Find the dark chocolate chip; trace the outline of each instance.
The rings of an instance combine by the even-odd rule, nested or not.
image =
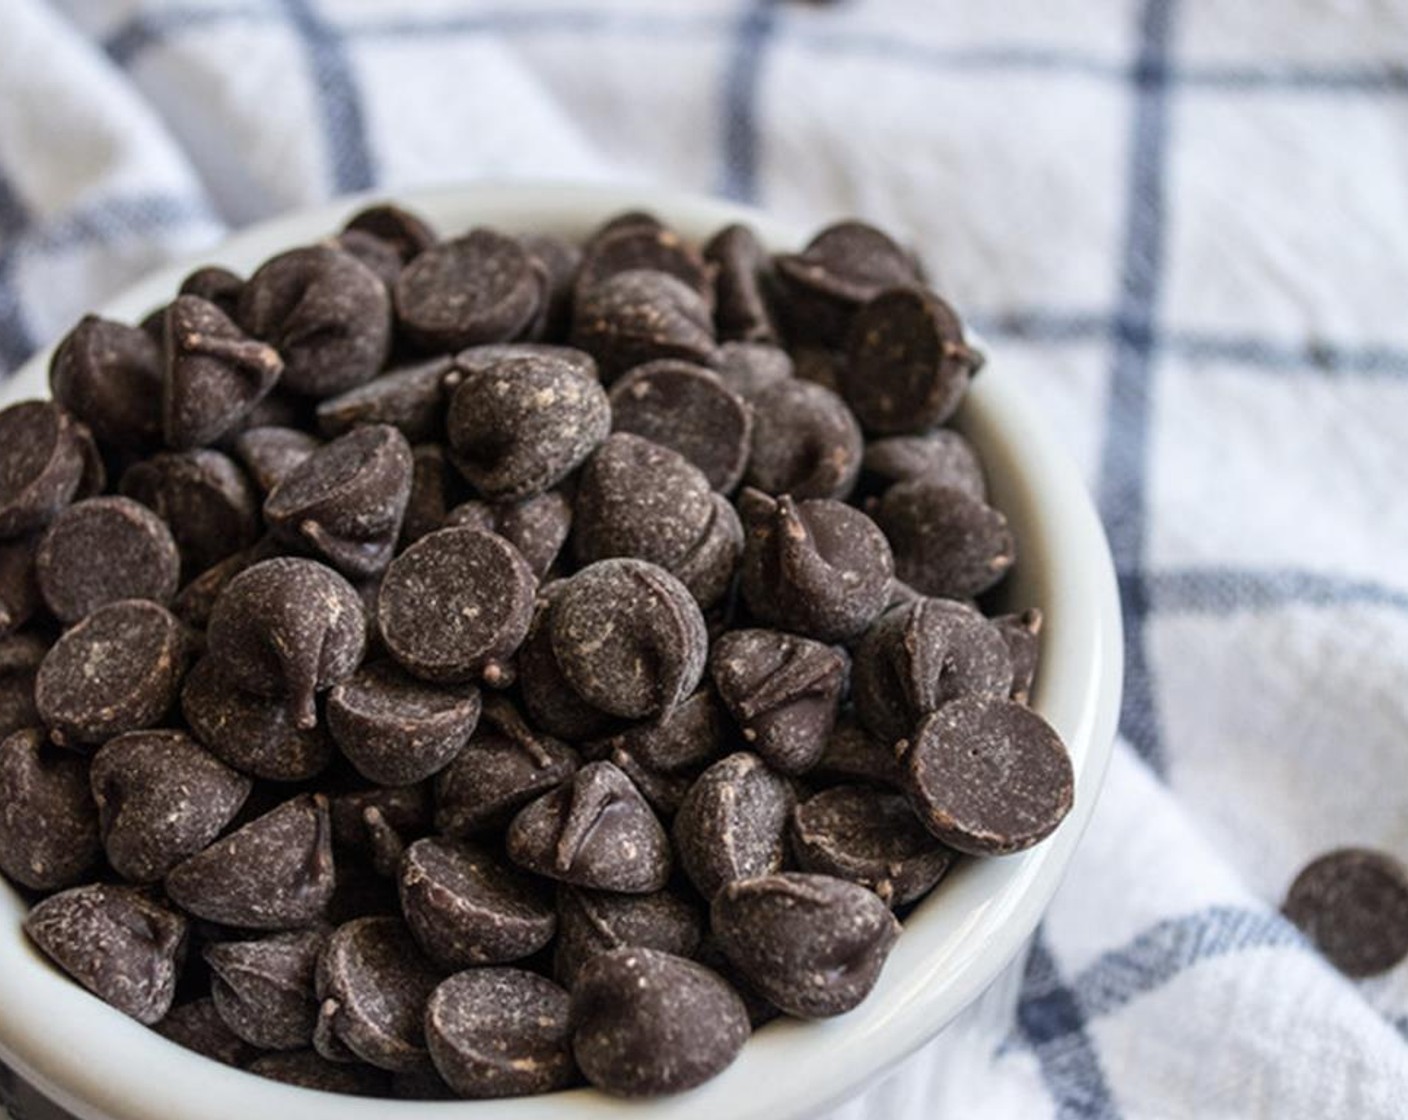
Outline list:
[[[312,560],[279,558],[254,565],[231,580],[216,603],[207,632],[208,648],[222,675],[244,690],[273,699],[286,699],[295,726],[306,731],[317,724],[316,694],[351,676],[360,663],[366,646],[366,624],[362,602],[355,589],[334,571]]]
[[[788,1014],[807,1019],[832,1017],[853,1009],[869,995],[900,932],[900,925],[874,891],[824,874],[784,873],[737,881],[724,888],[712,901],[712,928],[722,951],[764,997]]]
[[[720,346],[714,360],[715,371],[724,384],[745,400],[750,400],[771,385],[791,379],[794,374],[793,361],[786,350],[772,344],[729,341]]]
[[[87,314],[61,342],[50,365],[49,382],[54,399],[90,428],[95,438],[106,448],[124,451],[142,450],[157,445],[162,435],[161,391],[163,366],[161,344],[142,330]]]
[[[526,807],[514,818],[507,835],[507,854],[518,865],[534,873],[577,886],[634,894],[649,893],[662,889],[668,880],[671,866],[670,842],[656,816],[629,779],[610,762],[587,763],[562,785]]]
[[[911,736],[920,720],[952,699],[970,694],[1006,699],[1013,687],[1013,665],[1002,631],[972,607],[952,600],[921,598],[888,611],[865,635],[856,651],[853,698],[858,716],[873,735],[890,744]]]
[[[109,740],[93,758],[90,778],[108,860],[113,869],[130,881],[144,883],[159,881],[176,865],[210,845],[237,814],[251,791],[251,782],[220,762],[180,731],[138,731]]]
[[[610,394],[613,431],[632,433],[678,452],[702,471],[713,489],[729,494],[741,480],[750,450],[753,423],[751,408],[709,369],[679,361],[663,360],[640,365],[615,383]]]
[[[965,343],[961,322],[948,304],[931,292],[913,286],[884,291],[861,308],[852,319],[845,363],[839,367],[842,394],[867,432],[882,435],[919,433],[949,420],[967,392],[969,378],[981,361]]]
[[[681,865],[704,899],[711,899],[728,883],[780,871],[786,855],[785,836],[787,821],[796,799],[789,781],[770,770],[756,754],[739,751],[710,766],[693,785],[683,802],[673,824],[673,835]]]
[[[441,357],[388,371],[366,384],[320,402],[317,408],[318,429],[327,438],[336,438],[359,425],[386,424],[396,426],[411,443],[439,440],[443,437],[446,394],[445,377],[452,367],[452,358]]]
[[[537,261],[548,277],[548,293],[530,332],[533,337],[561,338],[566,336],[570,328],[573,287],[581,259],[581,251],[568,240],[548,234],[519,234],[518,240],[531,257]]]
[[[442,527],[450,527],[450,512],[465,488],[444,447],[435,443],[415,445],[412,449],[412,479],[411,490],[402,524],[399,547],[403,549]]]
[[[571,1086],[576,1074],[570,1046],[568,993],[550,981],[531,972],[508,968],[484,968],[462,973],[443,982],[429,998],[424,1034],[435,1066],[448,1085],[460,1096],[469,1099],[503,1098],[548,1093]]]
[[[181,553],[183,579],[190,580],[218,562],[254,544],[260,535],[259,501],[247,478],[236,464],[220,452],[204,449],[195,451],[162,454],[132,465],[121,478],[120,492],[153,510],[168,525]]]
[[[344,227],[344,231],[357,231],[371,235],[389,244],[395,249],[403,263],[408,263],[421,253],[435,244],[438,239],[432,227],[421,217],[405,209],[390,203],[378,203],[361,210],[350,218]]]
[[[153,1029],[168,1040],[186,1049],[231,1067],[243,1069],[259,1052],[230,1030],[217,1011],[213,1000],[208,997],[174,1007]]]
[[[364,1097],[384,1097],[387,1091],[386,1077],[383,1072],[361,1064],[345,1064],[329,1061],[313,1050],[300,1050],[263,1055],[248,1066],[248,1072],[260,1077],[306,1089],[341,1095]]]
[[[97,457],[88,428],[60,406],[46,401],[24,401],[0,410],[0,540],[19,537],[45,527],[72,501],[85,496],[88,490],[101,490],[101,485],[93,487],[93,462]]]
[[[610,404],[600,384],[583,376],[567,359],[552,357],[521,357],[465,368],[451,402],[447,420],[449,442],[459,469],[483,496],[496,501],[516,500],[549,490],[577,468],[610,431]]]
[[[597,955],[587,962],[572,993],[571,1016],[574,1055],[584,1074],[597,1088],[620,1097],[646,1097],[682,1092],[715,1077],[733,1062],[751,1033],[746,1008],[731,987],[715,973],[697,963],[651,949],[624,948]]]
[[[728,632],[716,641],[710,654],[710,671],[718,694],[738,724],[748,745],[772,768],[784,774],[803,774],[817,763],[834,726],[849,677],[850,659],[838,648],[777,631],[753,629]]]
[[[412,785],[440,771],[466,745],[478,721],[481,703],[478,689],[472,685],[436,686],[412,677],[393,663],[382,662],[362,667],[351,677],[335,686],[328,696],[326,717],[330,732],[347,759],[370,781],[392,786]]]
[[[245,282],[241,276],[224,267],[211,265],[197,268],[184,278],[179,288],[179,295],[197,297],[214,305],[231,319],[237,318],[239,301]]]
[[[286,930],[306,926],[325,914],[334,888],[334,869],[327,801],[320,795],[300,795],[255,820],[178,865],[166,878],[166,892],[182,909],[207,920],[245,929]]]
[[[864,513],[838,502],[821,499],[795,502],[787,495],[775,500],[756,492],[745,492],[739,506],[747,529],[741,579],[741,594],[751,613],[760,620],[828,643],[858,638],[874,621],[889,603],[894,564],[889,545],[880,530]]]
[[[521,808],[564,782],[577,769],[577,754],[558,740],[532,731],[504,697],[491,697],[485,704],[480,727],[466,748],[435,780],[436,828],[447,835],[463,837],[505,827]]]
[[[397,557],[386,573],[377,604],[381,634],[391,655],[414,675],[439,683],[464,683],[480,678],[496,688],[510,681],[506,662],[524,641],[531,619],[535,578],[516,548],[495,534],[472,528],[448,528],[428,535]]]
[[[448,970],[515,961],[535,954],[552,940],[558,921],[545,886],[502,862],[488,848],[462,841],[428,837],[407,848],[399,873],[400,900],[407,924],[428,957]]]
[[[922,720],[904,760],[907,794],[923,822],[936,837],[957,850],[974,855],[1002,855],[1026,849],[1052,833],[1072,807],[1074,779],[1070,757],[1058,734],[1036,713],[1014,701],[968,694],[948,703]]]
[[[383,571],[393,557],[411,490],[413,466],[411,449],[404,436],[389,424],[358,427],[318,449],[285,476],[267,497],[263,509],[265,520],[275,538],[290,546],[310,550],[351,578],[362,579]]]
[[[893,485],[882,499],[875,518],[893,547],[896,576],[923,594],[956,599],[971,598],[987,590],[1001,580],[1015,560],[1015,541],[1004,514],[962,491],[924,477]]]
[[[551,622],[553,607],[567,587],[568,580],[557,580],[541,589],[536,601],[528,634],[517,655],[517,672],[523,704],[531,722],[546,733],[561,739],[576,742],[602,735],[613,726],[613,718],[578,695],[568,682],[552,649]]]
[[[190,637],[179,620],[158,604],[142,600],[124,600],[99,608],[65,633],[47,654],[36,675],[36,705],[57,744],[99,743],[121,734],[158,725],[172,707],[186,670],[191,646]]]
[[[518,502],[492,503],[475,500],[464,503],[449,512],[444,519],[445,527],[463,526],[484,529],[498,534],[515,546],[538,579],[544,579],[552,568],[569,534],[573,519],[573,507],[561,491],[549,491]]]
[[[869,491],[881,493],[891,485],[917,478],[928,478],[940,484],[961,490],[979,502],[987,502],[987,492],[985,475],[976,451],[970,442],[960,433],[949,429],[942,429],[921,435],[893,436],[872,441],[866,445],[863,461],[863,481]]]
[[[399,326],[413,342],[431,352],[448,352],[475,345],[510,340],[520,335],[537,314],[546,295],[547,274],[516,240],[482,227],[463,236],[425,249],[402,271],[394,291]]]
[[[702,917],[695,905],[669,890],[643,895],[627,895],[562,887],[558,891],[559,926],[553,961],[554,973],[558,981],[570,989],[575,987],[583,964],[596,955],[624,947],[650,948],[690,959],[698,949],[702,938]]]
[[[792,353],[794,377],[815,384],[841,396],[842,370],[846,358],[843,352],[820,346],[801,346],[794,349]]]
[[[34,634],[14,634],[0,638],[0,740],[19,730],[37,727],[42,723],[35,703],[35,683],[38,669],[49,649],[48,641]]]
[[[304,462],[321,446],[321,441],[315,436],[298,429],[273,426],[246,429],[236,437],[233,448],[248,474],[260,491],[267,495],[295,468]]]
[[[467,374],[491,370],[507,360],[531,359],[564,365],[591,381],[600,381],[600,374],[595,359],[585,351],[571,346],[536,342],[514,342],[477,345],[462,350],[453,357],[454,367],[446,374],[445,385],[447,389],[457,388]]]
[[[273,935],[259,940],[218,942],[205,947],[204,958],[211,970],[211,988],[214,1004],[223,1022],[237,1037],[262,1050],[297,1050],[310,1046],[319,1011],[314,982],[317,963],[328,935],[317,929]]]
[[[578,293],[574,311],[572,343],[593,355],[608,383],[635,366],[657,359],[672,358],[707,364],[716,350],[710,303],[702,294],[674,276],[657,271],[638,270],[619,273]]]
[[[114,496],[87,499],[70,506],[57,516],[44,533],[35,558],[35,574],[46,605],[61,622],[73,624],[103,606],[124,599],[146,599],[168,605],[177,591],[180,571],[180,559],[176,543],[165,522],[146,507],[130,499]]]
[[[74,886],[92,871],[102,855],[97,810],[90,791],[88,762],[78,754],[53,747],[37,727],[14,731],[0,743],[0,872],[19,884],[35,890],[51,891]]]
[[[614,276],[631,271],[651,271],[671,275],[708,300],[713,298],[713,269],[696,248],[674,231],[662,226],[643,223],[628,223],[610,230],[600,232],[584,247],[575,282],[578,296]]]
[[[573,551],[581,564],[627,556],[661,566],[681,580],[703,607],[711,606],[725,595],[742,551],[742,528],[729,501],[711,490],[706,475],[677,452],[636,435],[620,432],[613,434],[588,461],[579,478],[574,507]]]
[[[755,418],[750,456],[745,478],[747,484],[774,495],[786,493],[796,498],[844,498],[852,491],[861,467],[863,440],[859,426],[841,398],[827,388],[794,377],[768,386],[751,397]]]
[[[30,621],[43,604],[35,564],[40,537],[30,536],[0,542],[0,637],[11,635]]]
[[[384,367],[392,340],[391,298],[379,277],[353,256],[327,246],[293,249],[267,260],[249,279],[241,296],[239,318],[246,331],[275,345],[284,359],[283,386],[296,393],[318,399],[334,395],[371,380]]]
[[[999,616],[992,621],[1006,643],[1013,670],[1013,680],[1010,695],[1016,702],[1026,704],[1030,702],[1030,695],[1036,676],[1040,654],[1040,635],[1044,620],[1043,612],[1036,608],[1031,608],[1022,613]]]
[[[1362,848],[1344,848],[1322,855],[1301,871],[1290,888],[1282,908],[1286,917],[1309,937],[1329,962],[1349,977],[1360,978],[1387,972],[1408,956],[1408,871],[1399,860],[1386,853]]]
[[[860,782],[888,789],[900,789],[904,783],[903,771],[890,744],[872,735],[851,715],[843,715],[838,721],[812,773],[817,779],[853,783]]]
[[[433,811],[431,783],[419,783],[414,785],[395,787],[377,787],[330,795],[329,800],[334,843],[339,847],[370,855],[376,843],[373,830],[368,825],[368,813],[373,810],[377,819],[399,834],[419,838],[431,830]]]
[[[611,559],[592,564],[568,580],[552,608],[549,623],[553,654],[567,682],[579,696],[600,710],[626,718],[649,718],[666,714],[694,691],[702,677],[707,650],[707,633],[702,614],[685,586],[661,567],[634,559]]]
[[[768,269],[768,257],[754,232],[748,226],[733,224],[718,231],[703,248],[703,256],[715,266],[716,322],[720,339],[771,343],[777,340],[777,332],[763,289],[763,278]]]
[[[789,840],[799,867],[804,871],[831,875],[869,888],[892,907],[903,906],[926,895],[950,869],[958,856],[933,838],[916,817],[904,796],[860,786],[839,786],[824,791],[797,805],[790,820]]]
[[[405,925],[395,918],[365,918],[345,924],[331,935],[319,962],[316,988],[321,1001],[320,1022],[342,1045],[363,1062],[394,1072],[429,1071],[432,1067],[425,1041],[424,1020],[428,1001],[443,975],[423,956]]]
[[[186,919],[153,901],[147,893],[135,888],[100,884],[74,888],[41,901],[29,912],[24,929],[33,942],[59,967],[97,997],[140,1022],[151,1026],[166,1016],[174,1001],[178,964],[184,950],[187,931]]]
[[[208,656],[197,663],[187,676],[181,698],[182,712],[193,733],[216,757],[238,771],[263,779],[282,782],[302,782],[322,772],[332,759],[334,747],[325,727],[299,728],[285,701],[249,694],[224,677],[217,662]]]
[[[914,259],[882,231],[859,221],[842,221],[820,231],[801,253],[779,255],[774,262],[786,325],[794,340],[836,346],[844,342],[852,319],[859,308],[887,288],[920,284],[923,278]]]
[[[344,230],[342,233],[321,243],[326,246],[346,253],[354,257],[381,280],[389,292],[393,291],[403,267],[402,257],[394,246],[378,237],[360,230]]]
[[[196,296],[178,296],[166,313],[163,394],[163,430],[167,446],[179,450],[209,445],[239,427],[256,404],[273,388],[283,371],[283,360],[273,347],[247,336],[219,307]]]

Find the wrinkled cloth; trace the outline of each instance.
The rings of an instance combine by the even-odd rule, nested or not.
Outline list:
[[[497,4],[423,0],[5,0],[0,39],[0,368],[12,368],[92,306],[160,262],[211,246],[233,228],[337,194],[493,177],[631,182],[713,192],[754,203],[803,228],[855,213],[897,232],[927,258],[937,285],[988,338],[992,361],[1024,384],[1084,470],[1109,530],[1123,593],[1129,659],[1121,738],[1095,819],[1017,980],[1015,1000],[979,1008],[834,1115],[845,1120],[971,1118],[1383,1118],[1408,1116],[1408,965],[1366,982],[1340,977],[1277,912],[1296,870],[1330,847],[1362,843],[1408,857],[1408,69],[1408,7],[1385,0],[1008,0],[862,0],[836,4],[708,0],[502,0]]]

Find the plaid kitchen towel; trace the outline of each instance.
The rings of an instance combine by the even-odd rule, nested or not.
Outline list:
[[[848,1120],[963,1118],[1383,1118],[1408,1116],[1408,966],[1361,983],[1337,975],[1276,912],[1288,882],[1310,858],[1338,844],[1369,844],[1408,858],[1408,60],[1408,6],[1393,0],[1007,0],[861,0],[833,4],[750,0],[207,0],[5,0],[0,19],[0,368],[12,368],[92,305],[158,262],[212,244],[233,227],[343,191],[491,177],[609,179],[713,191],[758,204],[803,227],[854,212],[904,235],[1046,413],[1086,471],[1109,528],[1122,584],[1129,651],[1122,738],[1097,817],[1027,963],[1015,1014],[996,1024],[975,1014],[836,1114]]]

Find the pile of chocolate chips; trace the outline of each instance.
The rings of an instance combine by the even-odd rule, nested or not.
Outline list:
[[[443,241],[415,215],[385,204],[361,212],[334,238],[277,255],[248,277],[202,267],[138,327],[87,316],[62,342],[50,367],[53,397],[0,412],[0,868],[34,903],[26,928],[36,947],[91,992],[182,1046],[270,1078],[337,1092],[424,1098],[540,1094],[586,1081],[614,1095],[643,1096],[687,1090],[727,1068],[755,1026],[781,1013],[814,1020],[852,1010],[873,988],[908,912],[963,858],[1017,852],[1048,836],[1072,805],[1072,769],[1063,743],[1027,703],[1036,667],[1040,613],[993,615],[979,605],[1015,562],[1012,532],[987,497],[979,455],[948,423],[981,363],[951,308],[928,289],[917,261],[881,231],[854,221],[828,227],[800,252],[769,256],[749,229],[732,225],[698,248],[646,213],[620,214],[579,246],[554,236],[477,230]]]

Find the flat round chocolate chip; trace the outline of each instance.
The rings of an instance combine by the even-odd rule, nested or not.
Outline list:
[[[715,316],[720,339],[770,343],[777,340],[777,332],[763,289],[763,282],[768,263],[767,255],[755,233],[747,226],[733,224],[718,231],[704,246],[703,256],[716,269],[715,288],[717,304]]]
[[[280,782],[300,782],[321,773],[333,759],[334,745],[325,727],[299,728],[284,699],[272,699],[245,692],[222,674],[218,663],[207,656],[196,663],[186,678],[181,697],[182,712],[193,733],[212,754],[237,771],[262,779]]]
[[[95,438],[107,449],[134,451],[156,446],[162,435],[161,396],[162,362],[161,345],[143,330],[87,314],[57,347],[49,371],[49,384],[55,400],[90,428]]]
[[[321,1001],[320,1024],[357,1058],[379,1068],[397,1072],[431,1071],[432,1065],[425,1041],[424,1018],[430,998],[443,976],[422,954],[407,928],[396,918],[365,918],[345,924],[330,936],[317,969],[317,991]]]
[[[510,340],[521,334],[537,313],[546,295],[547,279],[545,272],[515,239],[483,228],[423,250],[402,272],[394,288],[398,323],[409,339],[430,352],[447,352],[479,344]]]
[[[14,731],[0,743],[0,872],[16,883],[34,890],[51,891],[77,885],[92,871],[102,855],[97,810],[90,791],[88,761],[81,756],[52,746],[38,727]]]
[[[582,966],[595,955],[625,947],[650,948],[690,959],[698,949],[702,938],[702,917],[696,907],[679,895],[666,890],[646,895],[626,895],[561,886],[558,893],[558,931],[552,967],[557,980],[570,989],[575,988]]]
[[[71,624],[82,619],[98,608],[123,599],[148,599],[167,606],[177,591],[181,563],[176,543],[165,522],[143,505],[123,497],[99,497],[79,502],[60,512],[43,535],[35,559],[35,574],[46,605],[60,621]]]
[[[450,528],[429,534],[395,559],[386,573],[377,603],[380,632],[390,654],[410,672],[431,682],[466,683],[480,678],[495,688],[509,682],[507,662],[522,643],[531,621],[535,578],[516,548],[495,534],[472,528]]]
[[[151,1026],[166,1016],[174,1001],[178,967],[188,931],[185,919],[155,902],[146,892],[135,888],[101,884],[74,888],[41,901],[28,913],[24,928],[31,940],[60,968],[97,997],[140,1022]]]
[[[430,1054],[439,1073],[456,1094],[467,1099],[503,1098],[547,1093],[571,1086],[576,1074],[570,1046],[568,993],[535,973],[509,968],[484,968],[462,973],[443,982],[430,997],[426,1013],[425,1032]]]
[[[100,749],[92,760],[91,783],[109,863],[122,877],[137,883],[157,882],[177,864],[200,851],[216,839],[243,806],[253,784],[218,760],[180,731],[140,731],[113,738]]]
[[[965,343],[961,323],[949,305],[930,291],[911,286],[883,291],[858,311],[851,322],[846,361],[840,367],[841,393],[867,432],[884,435],[918,433],[943,423],[951,417],[965,395],[971,374],[982,362]]]
[[[407,924],[426,954],[439,965],[450,970],[517,961],[539,951],[552,940],[558,922],[544,885],[508,866],[486,848],[468,842],[428,837],[408,847],[399,870],[400,897]]]
[[[395,426],[412,444],[443,438],[445,400],[447,392],[445,380],[453,365],[452,358],[440,357],[387,371],[366,384],[320,402],[317,408],[318,429],[325,438],[342,436],[358,425],[385,424]]]
[[[37,673],[35,694],[37,707],[55,742],[91,744],[159,724],[173,705],[186,670],[191,644],[189,634],[178,620],[160,605],[144,600],[124,600],[101,607],[64,634],[46,656]]]
[[[582,293],[615,275],[631,271],[655,271],[673,276],[710,301],[713,294],[713,270],[696,248],[674,231],[659,225],[639,224],[623,225],[597,234],[585,245],[576,277],[576,292]]]
[[[550,620],[552,650],[566,680],[577,694],[600,710],[626,718],[648,718],[666,714],[696,689],[702,676],[707,649],[707,633],[700,610],[684,585],[662,568],[639,560],[615,559],[594,563],[570,579],[553,607]]]
[[[383,662],[361,667],[353,676],[332,688],[327,701],[327,725],[344,755],[367,780],[393,786],[412,785],[438,772],[466,745],[478,721],[481,703],[479,692],[475,686],[439,687],[414,678],[392,663]]]
[[[317,724],[316,694],[349,677],[360,664],[366,645],[366,624],[362,602],[355,589],[336,573],[313,560],[280,558],[259,563],[233,578],[222,593],[212,613],[207,634],[209,653],[227,679],[246,691],[271,698],[286,698],[295,726],[307,731]]]
[[[466,478],[483,496],[495,501],[518,500],[550,489],[578,467],[610,431],[610,404],[600,384],[583,376],[570,360],[553,356],[535,356],[509,359],[463,369],[461,381],[452,398],[446,424],[455,463]]]
[[[25,401],[0,410],[0,540],[17,537],[45,527],[64,507],[91,487],[84,482],[91,469],[90,460],[97,456],[88,429],[59,405],[42,401]]]
[[[715,1077],[734,1061],[751,1032],[746,1008],[730,986],[714,972],[697,963],[651,949],[624,948],[597,955],[587,962],[571,995],[571,1018],[574,1055],[586,1078],[598,1088],[615,1096],[644,1097],[682,1092]]]
[[[753,629],[727,632],[716,641],[710,655],[710,671],[719,695],[741,729],[745,741],[768,765],[784,774],[803,774],[815,765],[834,726],[849,678],[850,658],[840,649],[783,632]]]
[[[902,928],[877,894],[853,883],[825,875],[784,873],[735,881],[714,897],[711,926],[723,952],[758,992],[785,1012],[806,1019],[831,1017],[853,1009],[869,995]]]
[[[826,387],[793,377],[771,384],[751,397],[755,420],[745,483],[772,495],[789,494],[795,498],[844,498],[851,492],[859,474],[863,452],[863,437],[857,422],[840,397]]]
[[[164,436],[168,447],[180,450],[209,445],[237,428],[274,386],[283,372],[283,359],[274,347],[247,336],[220,307],[197,296],[181,295],[169,306],[165,318],[165,347],[162,407]]]
[[[729,494],[742,478],[750,450],[753,422],[751,408],[712,371],[684,361],[662,360],[636,367],[614,384],[610,394],[613,431],[632,433],[678,452],[702,471],[713,489]]]
[[[1004,514],[959,490],[922,476],[889,488],[876,511],[876,521],[889,540],[894,552],[896,576],[924,595],[960,599],[976,597],[1000,581],[1015,561],[1015,541]]]
[[[564,784],[521,810],[510,825],[507,837],[507,854],[516,864],[534,873],[577,886],[634,894],[658,892],[668,881],[671,866],[670,841],[648,804],[625,775],[608,761],[585,765]]]
[[[758,620],[825,642],[840,642],[860,636],[882,612],[890,600],[895,565],[887,540],[873,521],[857,509],[831,500],[794,501],[785,495],[776,501],[755,491],[745,491],[740,504],[746,532],[740,589],[747,607]]]
[[[211,988],[214,1005],[224,1023],[237,1037],[262,1050],[297,1050],[310,1046],[318,1014],[315,980],[317,962],[328,935],[317,929],[280,934],[249,941],[221,941],[205,947],[203,956],[211,971]]]
[[[796,799],[788,780],[770,770],[757,755],[740,751],[709,767],[689,790],[674,821],[673,834],[681,865],[704,899],[711,899],[728,883],[780,871],[786,854],[785,835],[787,821]]]
[[[153,1029],[163,1037],[181,1047],[234,1068],[243,1068],[258,1055],[258,1051],[230,1030],[217,1011],[213,1000],[208,997],[174,1007]]]
[[[1011,694],[1014,676],[1009,647],[999,628],[973,608],[953,600],[920,598],[887,611],[867,632],[856,651],[852,699],[861,722],[876,736],[890,744],[910,737],[921,719],[956,697],[972,694],[1004,699]]]
[[[839,786],[824,791],[797,805],[790,819],[789,839],[799,867],[804,871],[831,875],[871,889],[892,908],[908,904],[926,895],[952,867],[958,856],[933,838],[916,817],[908,802],[900,795],[860,786]]]
[[[607,384],[635,366],[659,359],[671,358],[707,364],[716,349],[710,303],[703,295],[676,277],[659,271],[634,270],[618,273],[577,294],[571,338],[574,345],[593,355]]]
[[[1072,807],[1074,778],[1070,758],[1059,736],[1037,713],[1008,700],[969,694],[953,700],[922,720],[905,759],[906,791],[922,821],[936,837],[957,850],[975,855],[1007,854],[1028,848],[1052,833]]]
[[[1345,975],[1356,978],[1383,974],[1408,956],[1408,868],[1387,853],[1367,849],[1345,848],[1322,855],[1301,871],[1290,888],[1281,910],[1289,920],[1307,934],[1324,956]]]
[[[375,273],[350,254],[329,247],[319,246],[291,250],[270,259],[252,275],[240,296],[239,321],[254,336],[274,344],[285,361],[281,384],[295,393],[316,398],[334,395],[371,380],[383,368],[390,349],[392,330],[391,300],[385,286]]]
[[[383,572],[394,554],[411,491],[413,464],[411,449],[404,436],[393,426],[379,424],[356,428],[326,444],[291,470],[268,495],[263,508],[265,521],[275,538],[290,546],[311,551],[351,578],[362,579]]]
[[[946,428],[920,435],[894,436],[870,441],[864,450],[862,483],[865,490],[881,494],[891,485],[917,478],[928,478],[939,484],[963,491],[979,502],[987,501],[986,477],[980,460],[972,444],[960,433]]]
[[[300,795],[228,835],[175,867],[166,878],[167,895],[187,912],[210,921],[246,929],[287,930],[308,925],[325,914],[334,886],[334,868],[327,800],[321,795]]]

